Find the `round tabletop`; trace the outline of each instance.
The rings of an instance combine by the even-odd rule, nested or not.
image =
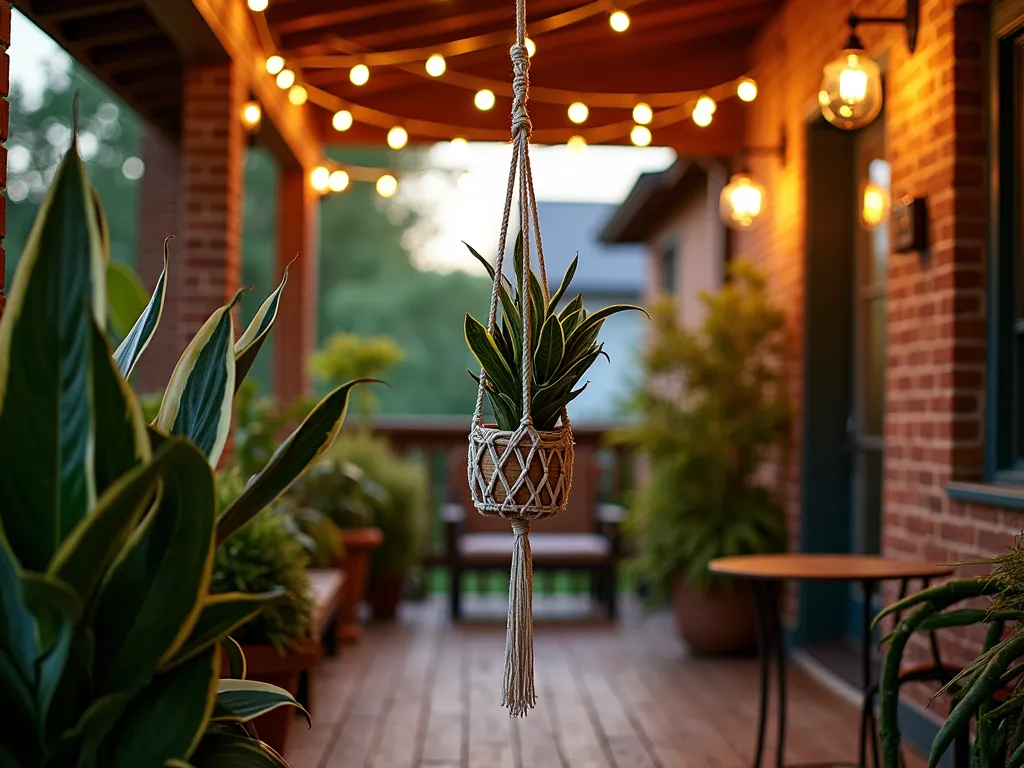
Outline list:
[[[825,580],[878,581],[896,579],[927,578],[937,578],[951,575],[955,571],[951,566],[920,561],[908,561],[872,555],[801,553],[782,553],[782,554],[748,555],[718,558],[710,562],[708,568],[713,573],[751,579],[772,580]]]

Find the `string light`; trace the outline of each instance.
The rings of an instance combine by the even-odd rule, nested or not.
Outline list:
[[[387,144],[393,149],[397,150],[405,147],[408,141],[408,133],[402,126],[394,126],[389,131],[387,135]]]
[[[581,124],[585,122],[589,115],[589,110],[587,106],[581,102],[573,102],[568,108],[568,116],[571,121],[576,124]]]
[[[463,137],[453,137],[450,142],[450,146],[457,149],[462,149],[468,146],[468,141]]]
[[[353,124],[353,117],[351,112],[345,109],[341,109],[334,113],[332,120],[332,125],[335,130],[339,132],[343,132],[349,130]]]
[[[384,174],[376,181],[376,190],[379,195],[384,198],[390,198],[396,194],[398,187],[398,181],[392,174]]]
[[[435,53],[428,58],[425,63],[425,71],[432,77],[440,77],[446,71],[446,62],[443,55]]]
[[[647,125],[653,120],[653,110],[646,102],[640,102],[635,105],[632,112],[632,115],[634,122],[640,125]]]
[[[370,76],[369,68],[364,64],[357,64],[350,70],[349,77],[351,83],[357,86],[365,85],[368,81]]]
[[[284,69],[285,61],[283,57],[275,54],[270,56],[266,59],[265,66],[267,72],[271,75],[276,75]]]
[[[756,83],[752,78],[745,78],[737,84],[737,95],[743,102],[752,102],[756,98],[758,91]]]
[[[257,13],[262,12],[266,10],[268,6],[268,0],[248,0],[248,6],[250,10]]]
[[[283,90],[289,89],[295,82],[295,72],[289,69],[283,69],[276,75],[276,83],[279,88]]]
[[[330,172],[327,167],[322,165],[316,167],[311,171],[310,178],[311,185],[314,190],[321,193],[327,191],[330,181]]]
[[[330,173],[328,183],[330,190],[334,192],[339,192],[343,191],[349,186],[350,180],[349,174],[346,171],[338,169]]]
[[[532,58],[536,52],[536,45],[533,40],[529,37],[525,37],[525,40],[524,40],[528,55],[528,58]]]
[[[482,111],[490,110],[495,104],[495,95],[490,89],[482,89],[475,94],[474,103],[477,108]]]
[[[259,103],[255,101],[248,101],[243,105],[242,112],[242,120],[243,124],[248,130],[253,131],[259,127],[262,115]]]
[[[707,127],[712,122],[713,116],[711,112],[705,111],[699,111],[695,110],[692,114],[693,123],[701,127]]]
[[[706,95],[699,98],[694,108],[694,112],[706,112],[710,115],[714,114],[717,108],[717,104],[714,99]]]
[[[643,125],[634,125],[630,133],[631,142],[638,147],[644,147],[649,146],[652,140],[652,135],[650,129]]]
[[[298,106],[304,104],[308,98],[308,93],[305,87],[301,85],[294,85],[289,89],[288,98],[291,104]]]
[[[621,33],[628,29],[631,21],[629,16],[625,11],[619,10],[615,10],[609,17],[609,24],[614,31]]]
[[[585,138],[579,135],[573,135],[567,142],[567,148],[574,153],[580,153],[587,145]]]

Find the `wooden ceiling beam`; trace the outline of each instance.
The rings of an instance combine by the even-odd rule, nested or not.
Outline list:
[[[358,4],[350,4],[343,9],[331,10],[324,10],[322,0],[299,0],[286,3],[274,2],[265,12],[269,23],[275,31],[290,32],[314,29],[331,24],[346,24],[417,8],[432,0],[372,0]]]
[[[156,39],[106,45],[89,49],[89,58],[95,66],[110,73],[156,65],[172,65],[181,66],[181,55],[171,42],[164,37]]]
[[[39,20],[41,26],[72,19],[92,16],[97,14],[125,10],[138,6],[138,0],[94,0],[90,3],[86,0],[32,0],[31,4],[26,3],[28,15]],[[18,9],[22,9],[21,3]]]
[[[144,8],[136,7],[67,21],[63,26],[63,36],[70,43],[79,44],[89,47],[148,39],[161,36],[163,32]]]

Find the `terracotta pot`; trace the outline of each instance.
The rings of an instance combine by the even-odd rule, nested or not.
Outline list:
[[[693,652],[699,655],[724,655],[749,653],[756,649],[757,633],[752,589],[745,580],[713,585],[707,592],[699,591],[681,575],[675,582],[673,602],[679,634]]]
[[[357,642],[361,632],[358,623],[358,608],[365,596],[371,556],[373,550],[380,546],[383,540],[383,534],[380,529],[369,527],[357,529],[347,529],[342,531],[342,542],[344,553],[341,564],[345,572],[345,581],[340,597],[337,625],[337,639],[342,642]]]
[[[534,487],[540,486],[547,464],[547,482],[539,488],[539,507],[565,507],[572,480],[573,447],[571,443],[564,449],[560,446],[565,429],[561,427],[554,430],[539,432],[540,443],[527,468],[527,474]],[[517,445],[518,460],[510,455],[503,463],[500,469],[509,487],[513,486],[522,474],[522,466],[531,448],[528,438]],[[477,461],[485,487],[489,484],[497,468],[488,450],[480,450]],[[483,496],[484,488],[474,490],[474,500],[500,504],[506,501],[507,495],[504,484],[498,481],[488,498],[476,499],[477,495]],[[516,491],[513,499],[516,504],[527,505],[531,497],[530,489],[525,484]],[[498,437],[493,441],[499,456],[503,454],[511,440],[506,437]],[[486,432],[498,432],[494,425],[487,425]],[[565,480],[560,489],[559,484],[564,474]]]
[[[320,644],[310,641],[307,647],[302,649],[289,649],[282,655],[272,645],[242,645],[246,661],[246,679],[268,683],[284,689],[295,696],[298,690],[301,672],[315,667],[322,657]],[[252,720],[260,739],[280,753],[285,751],[293,721],[298,711],[292,707],[279,707]]]
[[[378,620],[393,620],[397,612],[397,607],[403,597],[406,577],[406,571],[401,571],[396,573],[380,574],[375,575],[371,578],[367,598],[372,609],[374,618]]]

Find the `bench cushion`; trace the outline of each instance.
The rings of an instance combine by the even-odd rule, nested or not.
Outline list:
[[[611,554],[611,544],[607,538],[598,534],[531,533],[530,544],[534,563],[538,565],[599,565],[608,561]],[[460,563],[468,565],[510,565],[514,535],[510,532],[506,534],[496,533],[470,533],[460,536],[457,544]]]

